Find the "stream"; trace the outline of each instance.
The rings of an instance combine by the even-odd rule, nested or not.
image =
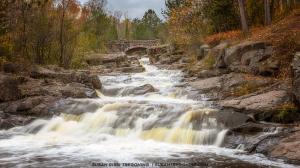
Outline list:
[[[35,168],[60,167],[187,167],[215,167],[219,168],[228,167],[244,168],[267,167],[278,167],[291,168],[296,166],[286,164],[280,160],[271,160],[259,154],[251,155],[239,149],[229,149],[221,147],[228,129],[209,114],[216,111],[210,104],[203,95],[201,100],[195,100],[188,97],[191,88],[183,87],[183,73],[178,70],[164,70],[151,65],[148,58],[143,58],[139,61],[144,67],[146,71],[142,73],[130,74],[119,74],[107,76],[99,76],[103,85],[103,92],[97,91],[99,98],[95,99],[71,99],[64,108],[65,113],[47,120],[39,119],[26,126],[0,131],[0,167],[31,167]],[[146,84],[152,85],[156,90],[142,95],[132,95],[129,91]]]

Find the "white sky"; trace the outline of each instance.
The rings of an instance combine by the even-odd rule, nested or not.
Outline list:
[[[128,15],[130,19],[137,18],[141,18],[145,12],[146,11],[149,9],[153,9],[162,20],[163,18],[161,12],[165,7],[165,0],[107,0],[108,4],[107,6],[108,10],[114,11],[119,10],[117,11],[127,12]],[[82,3],[83,3],[89,0],[78,0]]]

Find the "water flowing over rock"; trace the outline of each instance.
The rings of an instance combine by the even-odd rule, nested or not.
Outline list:
[[[154,163],[162,161],[173,161],[180,162],[189,160],[181,158],[188,158],[193,163],[202,162],[211,167],[224,167],[234,164],[240,167],[252,167],[293,166],[277,161],[272,161],[263,156],[249,155],[240,150],[220,148],[229,144],[224,140],[227,133],[242,125],[254,120],[251,116],[231,110],[222,110],[214,108],[205,96],[191,99],[191,94],[199,90],[208,93],[212,90],[222,90],[225,81],[228,91],[244,81],[247,77],[242,74],[228,74],[224,76],[195,81],[193,88],[182,81],[184,74],[179,70],[172,70],[160,69],[150,64],[149,58],[142,58],[139,63],[145,68],[145,72],[135,73],[113,73],[91,77],[89,74],[87,82],[80,82],[76,80],[65,80],[67,70],[60,74],[60,70],[55,71],[51,69],[36,72],[35,79],[29,79],[20,86],[22,96],[31,96],[31,98],[25,98],[12,103],[3,104],[5,111],[0,113],[0,127],[7,128],[20,124],[18,119],[12,120],[11,125],[3,120],[20,113],[32,114],[44,108],[47,113],[58,114],[50,118],[32,120],[34,117],[21,120],[24,124],[32,121],[28,125],[7,130],[0,131],[0,166],[10,166],[34,164],[40,167],[63,165],[67,167],[83,167],[86,163],[95,161],[121,163]],[[86,93],[93,90],[92,88],[99,88],[96,92],[98,97],[91,99]],[[258,79],[257,83],[264,85],[269,83]],[[40,79],[39,75],[46,75],[45,79]],[[67,96],[68,99],[56,100]],[[44,157],[42,162],[37,158]],[[51,101],[49,95],[54,95]],[[28,91],[30,85],[33,89]],[[52,72],[58,72],[59,76]]]
[[[122,96],[127,95],[143,95],[147,93],[154,92],[157,90],[152,86],[153,85],[147,84],[142,86],[136,87],[125,88],[121,93]]]

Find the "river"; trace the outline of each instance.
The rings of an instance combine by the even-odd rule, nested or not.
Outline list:
[[[47,167],[174,167],[234,167],[238,168],[267,167],[295,167],[278,160],[269,160],[262,155],[250,155],[242,150],[221,148],[221,146],[227,131],[225,127],[207,114],[216,111],[206,100],[204,94],[201,100],[194,100],[190,98],[188,92],[192,92],[190,88],[182,86],[183,73],[178,70],[163,70],[149,64],[148,57],[140,60],[146,71],[142,73],[130,74],[119,74],[107,76],[100,76],[103,86],[103,92],[98,91],[98,99],[76,99],[70,100],[71,104],[65,105],[65,113],[47,120],[39,119],[26,126],[0,131],[0,167],[32,167],[36,168]],[[157,91],[141,95],[134,95],[127,93],[128,89],[134,90],[134,88],[150,83]]]

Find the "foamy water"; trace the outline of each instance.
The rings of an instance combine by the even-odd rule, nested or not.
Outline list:
[[[271,161],[261,155],[249,155],[241,150],[237,150],[221,148],[222,143],[228,129],[208,114],[215,111],[206,100],[193,100],[188,98],[187,93],[190,89],[177,87],[181,82],[183,75],[181,71],[169,70],[161,70],[149,64],[148,58],[142,58],[141,63],[146,69],[145,73],[129,74],[123,74],[112,76],[100,76],[103,86],[107,90],[117,89],[116,95],[106,95],[99,91],[99,99],[80,99],[74,100],[75,104],[72,108],[66,109],[67,113],[62,114],[49,120],[37,120],[26,126],[0,132],[0,166],[5,167],[90,167],[95,163],[150,163],[174,160],[181,163],[190,162],[191,157],[203,163],[210,162],[219,162],[217,166],[230,165],[241,165],[251,167],[255,166],[286,167],[296,167],[279,161]],[[146,84],[151,84],[158,91],[139,96],[131,95],[122,96],[118,93],[127,87],[137,87]],[[79,107],[76,103],[96,104],[98,108],[93,111],[84,111],[80,114],[72,114],[73,110]]]

